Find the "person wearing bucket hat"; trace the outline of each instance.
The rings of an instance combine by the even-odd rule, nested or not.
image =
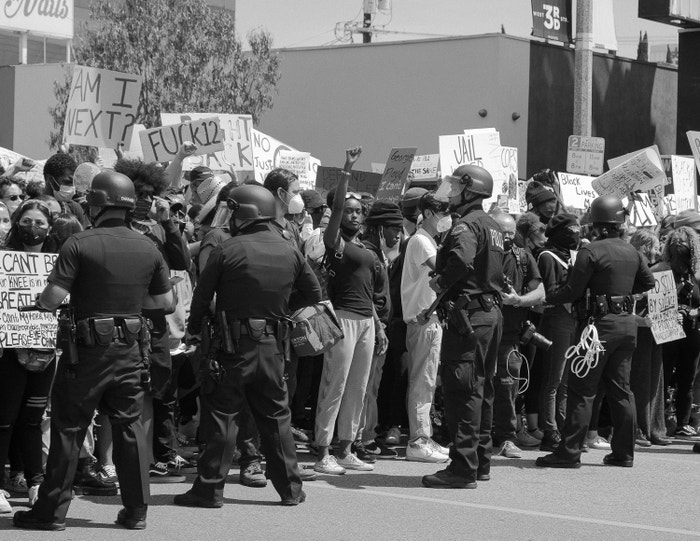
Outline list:
[[[460,217],[452,227],[436,257],[436,277],[431,280],[431,287],[442,297],[444,310],[448,312],[450,325],[444,330],[441,349],[442,379],[446,418],[454,444],[450,450],[451,463],[445,469],[423,477],[422,484],[430,488],[477,488],[477,480],[490,480],[490,465],[493,446],[491,437],[494,390],[493,383],[503,322],[500,309],[501,295],[505,285],[503,268],[504,250],[503,233],[500,226],[483,209],[483,199],[491,196],[493,189],[493,178],[487,170],[475,165],[462,165],[445,178],[435,194],[438,199],[448,198],[452,208]]]
[[[398,205],[389,201],[378,200],[372,204],[365,219],[365,230],[362,236],[364,246],[376,254],[380,267],[375,284],[373,301],[377,315],[382,325],[388,329],[391,319],[392,308],[389,287],[388,267],[398,258],[403,228],[403,216]],[[377,398],[387,356],[386,352],[379,354],[375,352],[373,356],[363,404],[359,427],[353,450],[361,460],[372,462],[375,456],[384,457],[396,457],[397,453],[376,440],[377,435],[375,431],[379,420]]]
[[[630,365],[636,345],[637,325],[633,311],[634,301],[632,295],[647,291],[654,287],[655,279],[642,255],[632,246],[620,238],[622,225],[626,215],[622,200],[612,196],[600,196],[591,203],[591,218],[596,238],[578,251],[575,264],[564,285],[547,294],[546,302],[554,306],[569,302],[574,303],[579,320],[592,322],[594,328],[586,327],[586,336],[603,344],[604,349],[574,368],[568,383],[566,418],[561,434],[561,441],[554,452],[537,459],[536,465],[542,467],[577,468],[581,465],[580,456],[590,423],[594,401],[601,384],[605,385],[613,423],[613,436],[610,444],[612,452],[604,457],[603,464],[612,466],[632,467],[634,459],[635,433],[635,411],[634,398],[630,389]]]
[[[527,186],[525,196],[527,204],[532,208],[532,212],[539,216],[541,221],[546,225],[556,212],[557,208],[557,198],[554,192],[540,182],[534,180]]]

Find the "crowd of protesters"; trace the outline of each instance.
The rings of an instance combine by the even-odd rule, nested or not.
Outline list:
[[[274,168],[262,184],[275,197],[276,215],[270,226],[305,256],[334,308],[344,336],[327,353],[314,357],[291,356],[285,370],[293,437],[303,451],[316,454],[315,464],[301,479],[379,468],[377,460],[402,456],[413,462],[448,463],[452,439],[444,415],[439,366],[444,324],[437,312],[428,310],[437,297],[430,283],[440,245],[453,226],[453,209],[432,190],[408,186],[397,204],[344,188],[324,193],[303,189],[293,172]],[[206,345],[193,343],[186,329],[192,293],[215,248],[237,233],[230,228],[229,193],[243,183],[233,173],[201,167],[183,173],[183,161],[193,149],[184,144],[175,160],[166,166],[120,157],[113,168],[133,180],[138,201],[129,217],[130,227],[151,239],[167,262],[179,301],[173,314],[156,311],[143,314],[152,321],[150,390],[142,418],[150,439],[150,477],[155,481],[184,481],[183,474],[197,472],[197,454],[207,445],[207,432],[198,428],[201,404],[197,394],[208,367]],[[586,214],[569,210],[550,183],[533,180],[526,189],[527,212],[513,216],[498,208],[487,209],[503,232],[504,275],[519,277],[503,291],[504,329],[495,372],[487,375],[495,389],[492,436],[496,455],[521,459],[524,449],[556,450],[566,418],[567,382],[570,372],[567,350],[578,343],[580,329],[571,303],[547,304],[544,299],[566,283],[579,246],[594,240]],[[651,331],[644,297],[636,303],[637,339],[630,379],[636,410],[636,446],[669,445],[674,439],[700,437],[700,329],[700,212],[684,211],[649,229],[623,225],[618,234],[638,250],[653,272],[672,270],[678,290],[679,317],[686,337],[657,346]],[[32,506],[45,473],[52,383],[61,353],[7,348],[0,359],[0,463],[6,471],[0,493],[0,514],[13,511],[7,498],[27,497]],[[51,155],[43,169],[44,182],[26,183],[13,166],[0,177],[0,238],[3,250],[57,253],[70,235],[91,226],[84,197],[90,182],[78,184],[76,170],[101,170],[88,162],[79,165],[70,153]],[[112,495],[118,491],[108,419],[98,411],[84,443],[73,489],[79,494]],[[255,488],[267,485],[263,464],[265,452],[252,416],[244,411],[239,420],[237,452],[241,483]],[[611,421],[605,393],[598,392],[583,449],[610,449]],[[522,336],[536,331],[552,344],[540,347]],[[38,355],[46,355],[42,371],[30,371],[25,366]]]

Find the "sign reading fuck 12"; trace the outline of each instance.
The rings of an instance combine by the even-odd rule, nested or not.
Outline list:
[[[72,144],[101,147],[116,148],[119,143],[125,143],[131,140],[131,133],[136,120],[143,77],[133,74],[128,74],[84,66],[75,66],[72,79],[66,112],[63,133],[64,141]]]
[[[66,39],[72,39],[74,34],[74,0],[4,0],[0,8],[0,29],[18,32],[27,32],[33,35]]]

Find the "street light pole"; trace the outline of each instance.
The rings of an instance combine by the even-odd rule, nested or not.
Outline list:
[[[592,64],[593,60],[592,7],[592,0],[577,0],[575,55],[574,107],[573,135],[592,136]]]

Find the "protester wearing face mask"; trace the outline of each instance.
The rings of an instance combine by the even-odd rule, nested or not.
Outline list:
[[[417,221],[421,214],[419,207],[420,199],[429,191],[419,187],[408,188],[402,197],[400,205],[402,214],[404,219],[403,223],[405,232],[409,236],[414,234],[417,229]]]
[[[18,356],[28,350],[4,349],[0,358],[0,464],[7,465],[11,436],[15,436],[14,441],[18,442],[24,465],[24,474],[29,490],[28,495],[30,507],[36,501],[38,489],[44,478],[42,463],[42,417],[48,403],[48,397],[56,366],[55,359],[42,371],[37,372],[28,370],[18,361]],[[29,200],[22,204],[13,215],[9,234],[3,249],[36,253],[46,251],[46,240],[52,226],[52,218],[49,210],[41,201]],[[0,489],[0,513],[12,511]]]
[[[430,272],[435,270],[437,250],[436,236],[449,230],[452,224],[448,203],[436,200],[434,194],[426,192],[420,199],[418,207],[423,217],[422,223],[408,241],[406,249],[401,280],[401,301],[404,321],[407,325],[405,341],[407,353],[408,376],[407,409],[409,425],[409,436],[405,459],[413,461],[438,463],[448,461],[450,452],[432,439],[432,427],[430,412],[436,388],[442,337],[442,328],[435,312],[427,320],[422,315],[436,299],[436,293],[429,287]]]
[[[72,199],[75,194],[74,175],[77,165],[74,159],[67,154],[57,153],[48,158],[44,166],[43,173],[45,182],[44,193],[49,196],[53,197],[58,201],[61,206],[61,212],[66,212],[75,215],[78,219],[83,227],[90,225],[89,221],[79,203]]]
[[[2,202],[0,202],[0,245],[4,245],[10,230],[11,226],[10,212],[7,206]]]
[[[301,195],[301,187],[297,177],[294,173],[288,170],[280,168],[275,168],[265,177],[264,186],[275,196],[276,210],[276,217],[272,222],[279,230],[282,236],[294,244],[299,250],[303,250],[303,244],[300,237],[299,227],[293,222],[284,217],[290,213],[290,205],[293,210],[303,209],[304,205],[303,199]]]
[[[147,428],[149,440],[152,444],[153,457],[150,468],[150,475],[154,478],[164,478],[179,479],[178,473],[193,469],[193,465],[176,452],[174,413],[176,386],[172,378],[173,368],[170,353],[170,338],[165,310],[143,310],[143,315],[152,321],[151,340],[151,392],[146,394],[146,405],[144,409],[144,423]],[[130,228],[148,237],[154,244],[163,257],[169,270],[189,271],[191,261],[188,249],[177,223],[172,219],[168,202],[160,197],[169,185],[163,169],[157,164],[122,158],[115,165],[115,171],[129,177],[134,184],[136,196],[136,204],[128,219]]]
[[[544,434],[540,449],[544,451],[554,451],[561,440],[560,433],[566,417],[566,401],[568,376],[567,363],[565,355],[568,348],[577,341],[576,322],[570,302],[557,305],[545,306],[540,325],[539,332],[552,342],[552,347],[542,354],[543,365],[545,372],[540,419]],[[571,267],[571,251],[576,249],[579,243],[580,231],[576,216],[569,214],[560,214],[553,217],[547,226],[546,232],[548,239],[537,259],[538,265],[546,293],[552,292],[565,283]]]

